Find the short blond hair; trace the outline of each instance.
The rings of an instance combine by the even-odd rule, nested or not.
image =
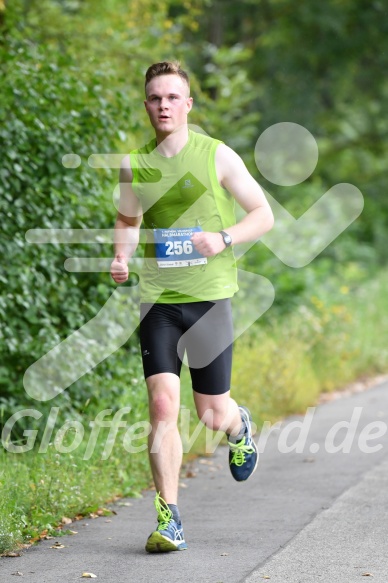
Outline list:
[[[180,62],[176,61],[163,61],[165,62],[156,63],[150,66],[147,70],[145,76],[145,91],[149,82],[156,77],[163,75],[178,75],[187,85],[190,91],[190,82],[189,77],[186,71],[181,68]]]

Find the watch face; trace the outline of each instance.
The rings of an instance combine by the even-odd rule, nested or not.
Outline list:
[[[224,232],[222,232],[222,235],[224,242],[226,246],[230,246],[232,242],[232,239],[230,235]]]

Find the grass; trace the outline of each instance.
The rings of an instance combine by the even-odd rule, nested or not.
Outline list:
[[[388,273],[381,273],[378,277],[367,283],[353,288],[342,286],[327,291],[319,297],[311,296],[290,316],[263,326],[258,323],[253,326],[249,334],[236,342],[234,359],[233,390],[240,401],[248,404],[259,427],[267,420],[272,422],[288,414],[305,411],[307,407],[315,404],[319,394],[337,389],[363,376],[369,376],[388,371]]]
[[[122,442],[125,431],[119,431],[116,441],[116,445],[108,459],[102,459],[108,436],[107,430],[100,433],[93,455],[88,460],[84,459],[86,442],[71,453],[60,453],[52,443],[44,454],[33,451],[22,453],[2,453],[0,459],[1,466],[0,505],[0,545],[1,552],[12,550],[22,541],[27,542],[38,539],[42,532],[49,534],[61,523],[63,516],[72,518],[78,515],[87,515],[95,512],[110,500],[123,496],[138,496],[150,483],[147,454],[143,451],[136,455],[130,455],[124,448]]]
[[[315,403],[320,392],[333,390],[364,375],[388,371],[388,273],[383,273],[363,286],[332,288],[309,298],[291,315],[277,321],[268,317],[263,325],[259,320],[235,345],[232,395],[249,407],[259,428],[264,421],[274,421],[290,413],[301,412]],[[39,441],[33,450],[23,453],[0,452],[0,554],[15,549],[22,543],[39,539],[42,534],[55,532],[63,517],[73,517],[95,512],[109,501],[121,496],[136,496],[151,483],[145,436],[141,437],[143,423],[147,418],[144,380],[131,385],[116,404],[116,410],[131,401],[137,403],[126,418],[126,427],[118,427],[111,453],[106,449],[109,444],[109,428],[101,427],[90,459],[84,459],[90,437],[99,422],[85,415],[84,432],[78,446],[71,451],[71,444],[76,444],[77,424],[69,422],[66,433],[55,430],[46,452],[38,453]],[[185,445],[198,423],[194,410],[188,371],[183,367],[181,401],[190,418],[190,428],[186,427],[184,441]],[[206,432],[203,428],[193,445],[185,455],[185,462],[194,455],[205,451]],[[127,431],[130,426],[134,430],[132,443]],[[142,451],[129,451],[131,444]],[[110,404],[100,403],[100,411]]]

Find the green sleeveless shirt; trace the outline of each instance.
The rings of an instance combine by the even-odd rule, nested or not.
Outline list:
[[[216,256],[208,257],[206,265],[192,265],[185,267],[159,267],[156,260],[154,237],[154,229],[201,227],[202,231],[218,232],[235,224],[234,199],[227,191],[220,186],[216,175],[215,160],[216,147],[222,142],[190,130],[188,142],[178,154],[172,157],[164,157],[156,150],[156,138],[141,148],[131,152],[130,157],[133,174],[133,190],[142,205],[144,227],[147,231],[147,241],[145,246],[144,263],[140,278],[140,293],[142,302],[177,303],[200,301],[208,301],[232,297],[237,290],[237,271],[232,247],[228,247]]]

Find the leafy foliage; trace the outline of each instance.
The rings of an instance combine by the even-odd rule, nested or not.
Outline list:
[[[3,405],[7,398],[23,399],[22,375],[28,366],[73,331],[81,326],[97,312],[109,297],[114,288],[106,275],[66,273],[61,262],[75,254],[74,247],[57,244],[41,246],[28,243],[24,236],[29,229],[107,228],[113,224],[115,210],[111,201],[111,175],[99,173],[87,166],[88,156],[94,152],[108,152],[114,149],[118,141],[118,119],[131,110],[125,94],[116,92],[114,97],[108,88],[109,78],[107,71],[95,68],[87,79],[73,61],[53,49],[49,56],[44,49],[28,40],[8,36],[0,51],[5,79],[0,125],[0,137],[4,145],[2,161],[0,191],[0,210],[5,219],[0,251],[6,269],[0,277],[3,292],[0,301],[1,323],[0,356],[7,367],[2,366],[0,382]],[[75,152],[83,162],[79,168],[69,169],[62,166],[62,156]],[[77,256],[89,257],[91,248],[84,245],[76,248]],[[95,244],[94,255],[99,256],[102,250]],[[109,245],[105,250],[110,256],[112,252]],[[108,372],[101,369],[102,376]]]
[[[254,166],[250,166],[262,184],[282,202],[298,201],[300,211],[307,208],[326,190],[338,182],[354,183],[365,196],[365,208],[363,214],[347,233],[326,252],[331,256],[343,260],[359,260],[365,264],[386,264],[388,205],[384,192],[388,174],[386,166],[388,123],[384,110],[388,88],[385,72],[388,65],[388,26],[383,2],[368,3],[363,0],[332,0],[319,4],[313,0],[292,5],[284,0],[254,1],[211,0],[203,3],[200,25],[201,34],[191,35],[198,49],[189,56],[189,64],[203,81],[203,87],[214,99],[216,112],[219,105],[222,116],[225,82],[232,89],[234,78],[230,63],[236,48],[243,54],[249,52],[248,58],[240,63],[240,75],[245,78],[240,91],[240,103],[244,102],[246,92],[251,97],[243,109],[251,139],[250,144],[244,144],[244,153],[252,153],[256,140],[262,132],[274,123],[289,121],[304,125],[318,141],[320,156],[318,166],[312,179],[316,184],[300,185],[296,191],[274,187],[258,174]],[[241,124],[232,123],[227,113],[225,119],[228,134],[240,135]],[[214,78],[214,59],[222,60],[222,77]],[[230,112],[239,111],[232,97]],[[247,164],[251,164],[251,156],[247,156]]]

